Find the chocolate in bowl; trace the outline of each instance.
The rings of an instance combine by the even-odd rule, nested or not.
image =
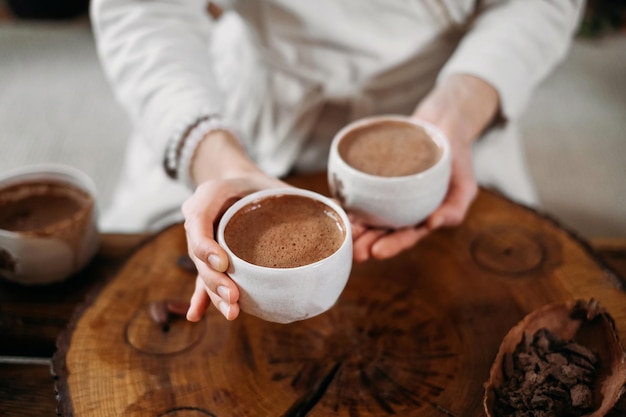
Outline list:
[[[619,401],[626,388],[626,356],[618,337],[613,320],[609,313],[594,300],[588,301],[574,300],[569,302],[550,304],[542,307],[532,312],[510,330],[503,340],[490,371],[489,379],[486,383],[483,404],[486,417],[499,417],[507,414],[498,413],[496,405],[499,396],[510,387],[511,371],[511,356],[519,352],[538,334],[547,332],[560,342],[582,347],[580,354],[585,357],[591,351],[597,358],[594,367],[593,381],[590,381],[591,403],[582,416],[597,417],[607,415]]]

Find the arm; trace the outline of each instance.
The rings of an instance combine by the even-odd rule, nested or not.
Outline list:
[[[211,303],[229,320],[235,319],[239,313],[239,291],[237,285],[224,273],[228,268],[228,256],[215,240],[214,227],[224,210],[235,201],[245,195],[261,189],[284,187],[289,186],[278,179],[266,175],[250,160],[236,138],[227,132],[218,130],[210,133],[200,142],[192,159],[191,174],[193,181],[199,185],[194,193],[183,205],[183,209],[189,254],[199,272],[187,315],[189,321],[199,321]]]
[[[537,86],[566,55],[581,17],[584,4],[584,0],[484,0],[481,5],[475,20],[455,51],[438,76],[438,83],[444,82],[451,74],[470,74],[482,79],[495,88],[499,95],[501,113],[507,118],[515,118],[520,116],[531,94]]]
[[[162,159],[169,140],[201,116],[219,113],[221,104],[220,92],[211,71],[211,64],[208,52],[210,21],[204,8],[205,2],[197,0],[152,1],[132,0],[94,0],[91,5],[91,15],[100,59],[117,97],[130,114],[134,125],[140,129],[143,138],[150,141],[158,159]]]
[[[370,258],[388,258],[412,246],[431,231],[439,227],[457,225],[462,222],[477,192],[477,186],[473,171],[471,145],[491,124],[498,114],[510,119],[520,115],[532,91],[565,55],[580,17],[583,4],[583,0],[509,0],[489,0],[483,4],[473,25],[439,75],[437,85],[418,106],[413,116],[436,124],[450,138],[452,150],[452,172],[448,194],[442,205],[421,225],[389,233],[355,225],[355,260],[360,261]]]
[[[156,153],[156,160],[161,161],[176,138],[181,137],[186,144],[194,127],[201,118],[208,116],[219,116],[221,104],[220,92],[211,71],[212,67],[208,52],[209,22],[205,9],[205,2],[196,0],[93,0],[91,11],[99,54],[117,97],[128,110],[135,124]],[[187,316],[190,321],[199,321],[211,302],[229,319],[237,318],[239,292],[234,282],[224,273],[228,267],[227,255],[214,239],[213,229],[224,209],[237,198],[256,190],[285,184],[262,173],[249,158],[237,139],[229,130],[218,128],[200,136],[199,142],[187,149],[191,161],[179,165],[194,185],[199,184],[194,193],[183,205],[189,254],[197,268],[198,275]]]
[[[450,140],[451,152],[451,175],[448,193],[442,205],[422,224],[390,232],[378,229],[370,229],[358,223],[353,226],[354,246],[354,257],[356,261],[364,261],[371,257],[382,259],[391,257],[412,246],[429,233],[439,227],[457,225],[461,223],[478,190],[472,166],[472,144],[476,139],[493,120],[499,108],[499,101],[497,92],[491,85],[476,77],[464,74],[455,74],[436,86],[418,106],[412,117],[427,121],[439,127]]]

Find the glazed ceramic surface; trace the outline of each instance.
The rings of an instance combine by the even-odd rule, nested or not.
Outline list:
[[[415,225],[425,220],[442,202],[448,190],[450,174],[450,147],[448,139],[439,129],[428,123],[407,117],[390,115],[366,118],[351,123],[336,134],[331,145],[328,166],[328,181],[331,192],[347,211],[356,213],[371,226],[397,228]],[[441,150],[441,156],[437,163],[427,170],[407,176],[385,177],[368,174],[358,170],[349,165],[341,158],[338,145],[352,130],[383,122],[400,122],[409,123],[423,128]]]
[[[352,239],[349,219],[341,207],[331,199],[310,191],[294,188],[266,190],[248,195],[237,202],[226,211],[218,226],[217,241],[226,251],[229,257],[229,268],[227,273],[238,286],[240,291],[239,305],[242,311],[272,322],[287,323],[302,320],[321,314],[333,306],[344,289],[351,271],[352,261]],[[308,197],[321,202],[333,209],[340,217],[345,232],[343,242],[337,251],[331,255],[317,262],[294,268],[269,268],[252,264],[236,256],[226,244],[224,238],[224,229],[235,213],[248,204],[269,197],[278,195],[294,195]]]
[[[65,219],[50,227],[30,232],[18,232],[0,229],[0,277],[26,285],[35,285],[48,284],[64,280],[84,267],[94,256],[98,248],[99,237],[97,225],[96,188],[92,180],[83,172],[71,167],[62,165],[39,165],[11,171],[0,177],[0,190],[19,184],[55,183],[81,190],[88,193],[92,197],[92,202],[71,219]]]

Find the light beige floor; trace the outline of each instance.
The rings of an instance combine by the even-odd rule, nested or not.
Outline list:
[[[4,24],[0,26],[0,174],[12,168],[34,163],[56,162],[74,165],[95,178],[100,194],[101,207],[108,203],[123,159],[123,150],[130,125],[125,114],[115,101],[104,79],[94,50],[92,36],[83,21],[68,26]],[[531,102],[523,124],[530,167],[542,199],[543,209],[571,228],[588,237],[605,236],[626,236],[626,35],[595,44],[578,41],[568,58],[541,87]]]

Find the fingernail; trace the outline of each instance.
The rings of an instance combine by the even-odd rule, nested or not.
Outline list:
[[[195,321],[193,316],[191,315],[190,311],[188,311],[185,316],[185,317],[188,321],[193,322]]]
[[[229,302],[230,302],[230,289],[225,286],[218,286],[217,291],[218,294],[224,301]]]
[[[219,309],[226,318],[228,318],[229,313],[230,309],[230,305],[224,301],[221,301],[218,303],[218,307]]]
[[[191,310],[191,307],[190,309],[186,315],[186,319],[191,322],[196,322],[200,320],[201,318],[202,317],[198,317],[197,312]]]
[[[220,268],[220,264],[221,264],[219,256],[218,256],[215,254],[211,254],[210,256],[209,254],[208,261],[209,263],[212,268],[217,271],[222,272]]]

